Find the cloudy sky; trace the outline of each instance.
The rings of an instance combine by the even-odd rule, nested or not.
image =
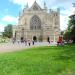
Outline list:
[[[19,12],[19,11],[23,11],[22,10],[27,4],[28,2],[29,7],[31,7],[35,0],[1,0],[0,3],[0,32],[4,30],[4,28],[7,24],[11,24],[16,25],[18,21],[16,20],[18,20]],[[60,26],[61,30],[65,30],[67,28],[68,16],[73,13],[74,13],[75,8],[73,6],[72,8],[72,3],[75,3],[75,0],[36,0],[36,1],[43,9],[44,3],[45,1],[48,8],[49,9],[54,9],[54,10],[58,8],[60,8]]]

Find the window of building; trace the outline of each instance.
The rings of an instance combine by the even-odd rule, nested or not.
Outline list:
[[[30,23],[30,29],[33,30],[37,30],[41,29],[41,21],[39,17],[35,15],[31,18]]]

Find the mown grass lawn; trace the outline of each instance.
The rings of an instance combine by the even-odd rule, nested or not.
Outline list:
[[[75,45],[65,45],[67,46],[59,47],[46,47],[48,46],[44,47],[33,48],[26,50],[24,50],[17,52],[8,53],[0,54],[0,75],[75,75]]]

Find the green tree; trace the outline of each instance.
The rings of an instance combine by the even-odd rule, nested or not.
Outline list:
[[[4,28],[3,37],[6,37],[11,38],[12,36],[12,26],[13,25],[9,24]]]
[[[68,23],[68,27],[64,35],[64,38],[69,40],[73,40],[73,43],[75,43],[75,15],[71,15]]]
[[[66,30],[64,34],[64,37],[63,38],[68,41],[69,39],[70,41],[70,31],[68,30]]]

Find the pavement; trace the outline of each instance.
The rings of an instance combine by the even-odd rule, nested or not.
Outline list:
[[[17,42],[13,44],[14,43],[10,42],[8,43],[4,43],[0,44],[0,53],[10,52],[19,51],[25,49],[32,48],[33,47],[46,46],[56,46],[56,43],[53,43],[53,42],[49,44],[48,42],[36,42],[33,46],[31,42],[31,44],[30,47],[27,43],[27,45],[24,43],[19,43]]]

